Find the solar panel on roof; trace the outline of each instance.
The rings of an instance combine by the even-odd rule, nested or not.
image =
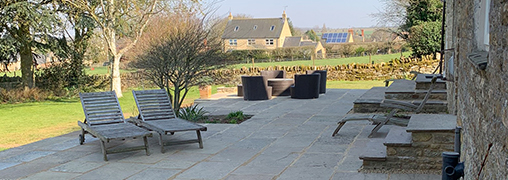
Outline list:
[[[326,39],[326,43],[343,43],[347,41],[348,33],[323,33],[322,35],[322,39]]]

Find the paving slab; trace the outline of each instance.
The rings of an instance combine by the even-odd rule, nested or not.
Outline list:
[[[452,132],[455,130],[457,118],[455,115],[445,114],[414,114],[416,115],[412,115],[406,130],[408,132]]]
[[[330,89],[318,99],[305,100],[277,97],[271,100],[261,101],[247,101],[235,96],[217,95],[212,99],[199,101],[199,105],[212,114],[222,114],[240,110],[247,114],[251,114],[255,116],[240,125],[222,124],[204,124],[209,130],[202,133],[205,148],[201,149],[195,144],[168,146],[165,153],[161,153],[157,135],[148,139],[151,155],[147,157],[143,151],[128,152],[108,155],[109,161],[103,161],[100,145],[96,138],[86,135],[85,145],[79,145],[77,138],[78,131],[0,152],[0,179],[168,179],[300,179],[391,179],[416,179],[422,177],[434,178],[434,175],[402,174],[366,174],[357,172],[363,164],[359,157],[371,139],[367,137],[373,127],[368,121],[350,122],[334,137],[330,136],[337,125],[337,121],[353,108],[353,102],[368,90]],[[122,147],[141,143],[138,139],[122,140],[107,143],[107,147]],[[195,138],[195,132],[181,132],[171,136],[164,136],[164,140]],[[375,137],[386,136],[385,125]]]
[[[73,173],[54,172],[49,171],[45,171],[43,172],[37,173],[26,178],[21,178],[24,180],[38,180],[47,179],[58,180],[62,180],[71,179],[76,177],[80,175],[81,174]]]

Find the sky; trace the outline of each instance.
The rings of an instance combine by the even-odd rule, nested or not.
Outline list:
[[[340,28],[367,27],[376,26],[377,22],[370,14],[379,12],[383,7],[382,3],[378,0],[292,0],[221,0],[216,4],[217,10],[215,14],[222,17],[227,17],[230,11],[234,14],[244,14],[252,16],[254,18],[274,18],[281,17],[284,9],[295,27],[304,28],[312,28],[317,26],[322,27],[324,23],[327,28]]]

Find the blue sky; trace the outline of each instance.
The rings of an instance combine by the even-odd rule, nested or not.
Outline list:
[[[325,0],[223,0],[216,4],[217,8],[216,15],[226,17],[230,9],[233,14],[244,14],[252,16],[255,18],[266,18],[281,17],[283,10],[286,9],[286,13],[293,23],[294,27],[309,28],[316,26],[322,27],[324,22],[328,28],[371,27],[378,23],[369,15],[377,12],[383,8],[383,6],[380,0]]]

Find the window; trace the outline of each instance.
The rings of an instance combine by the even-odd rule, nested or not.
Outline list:
[[[229,41],[229,45],[232,46],[237,46],[237,39],[230,39]]]
[[[476,28],[477,30],[475,34],[477,42],[478,42],[478,48],[481,50],[488,51],[489,49],[489,32],[490,30],[489,25],[490,25],[489,20],[489,16],[491,0],[482,0],[480,4],[480,6],[475,13],[475,19],[477,23],[475,23]]]
[[[272,39],[266,39],[266,41],[265,39],[266,45],[270,46],[274,45],[274,40]]]
[[[273,24],[270,29],[270,31],[272,31],[276,28],[275,27]]]
[[[236,26],[234,30],[234,31],[238,31],[239,30],[239,26]]]
[[[255,39],[248,39],[248,45],[255,45]]]
[[[253,30],[256,30],[257,29],[257,25],[254,25]]]

